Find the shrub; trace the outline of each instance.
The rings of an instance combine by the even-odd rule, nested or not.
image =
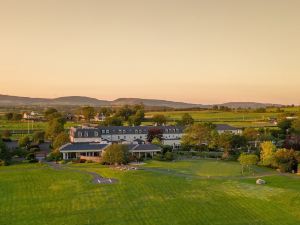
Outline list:
[[[166,152],[164,155],[165,160],[168,161],[172,161],[174,158],[174,156],[172,152]]]

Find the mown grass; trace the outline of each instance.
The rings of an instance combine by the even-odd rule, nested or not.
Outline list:
[[[163,224],[201,224],[205,225],[216,224],[233,225],[231,224],[248,225],[258,224],[265,225],[300,224],[299,200],[300,183],[298,179],[287,177],[272,176],[266,178],[268,184],[264,186],[255,186],[255,180],[251,179],[232,180],[228,179],[199,179],[195,177],[187,179],[183,177],[148,171],[120,171],[93,164],[71,165],[70,169],[58,170],[36,164],[37,165],[18,165],[10,167],[0,168],[0,224],[11,225],[39,225],[70,224],[75,225],[98,224],[147,224],[152,225]],[[117,178],[120,182],[110,185],[97,185],[91,183],[91,176],[73,171],[73,168],[97,172],[105,176]],[[173,170],[189,170],[190,166],[194,167],[194,162],[180,162],[173,165]],[[224,174],[236,175],[237,169],[233,162],[226,165],[221,165],[221,169],[228,166],[228,172]],[[208,160],[208,168],[201,168],[208,173],[214,174],[218,172],[209,172],[212,168]],[[148,166],[158,165],[154,162]],[[162,169],[167,167],[162,164]]]

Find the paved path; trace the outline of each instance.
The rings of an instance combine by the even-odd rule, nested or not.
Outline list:
[[[110,184],[117,183],[118,181],[117,179],[109,178],[105,178],[98,174],[99,173],[93,172],[82,170],[76,169],[66,166],[62,164],[58,164],[54,162],[43,162],[45,163],[54,169],[59,170],[68,170],[73,172],[77,172],[83,174],[91,175],[93,178],[92,182],[95,184]]]

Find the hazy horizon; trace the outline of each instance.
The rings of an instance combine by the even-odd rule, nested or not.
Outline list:
[[[300,104],[300,42],[300,0],[231,0],[225,1],[209,0],[154,0],[150,1],[136,0],[120,1],[70,0],[53,1],[49,0],[7,1],[0,1],[0,77],[0,94],[31,97],[53,98],[64,96],[84,96],[107,100],[113,100],[119,98],[135,98],[158,99],[203,104],[214,104],[228,102],[256,102],[286,104]]]

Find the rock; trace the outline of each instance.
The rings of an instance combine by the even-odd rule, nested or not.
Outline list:
[[[257,179],[256,182],[256,184],[261,185],[267,184],[266,183],[266,181],[261,179]]]

